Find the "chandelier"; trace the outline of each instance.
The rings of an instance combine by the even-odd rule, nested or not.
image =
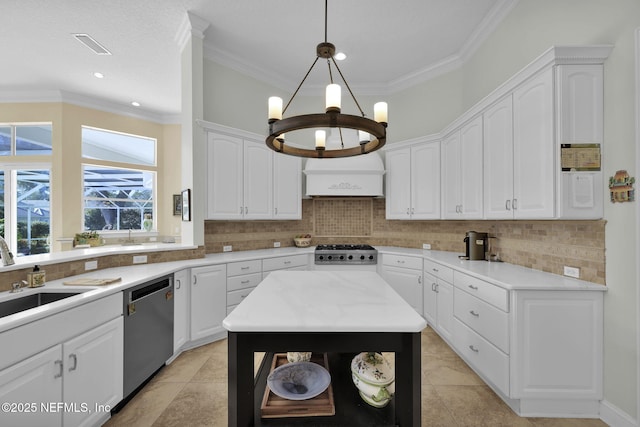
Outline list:
[[[299,157],[326,158],[347,157],[370,153],[381,148],[386,143],[387,111],[387,103],[379,102],[374,105],[374,121],[366,117],[336,62],[334,58],[335,46],[327,41],[327,0],[325,0],[325,40],[316,46],[316,58],[290,99],[284,108],[282,98],[276,97],[270,97],[268,101],[268,112],[269,134],[266,139],[266,145],[274,151]],[[327,60],[330,84],[326,88],[325,113],[308,114],[282,118],[284,114],[316,64],[320,58]],[[285,134],[298,130],[315,128],[315,149],[307,149],[285,143]],[[336,69],[360,112],[360,116],[341,113],[341,86],[333,82],[332,64]],[[340,136],[340,149],[326,149],[326,128],[337,128]],[[353,129],[358,131],[359,146],[345,148],[344,144],[343,129]]]

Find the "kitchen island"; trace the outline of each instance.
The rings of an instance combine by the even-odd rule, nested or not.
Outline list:
[[[358,353],[364,351],[395,352],[396,388],[392,425],[409,426],[420,425],[421,401],[420,373],[421,369],[421,350],[420,333],[426,326],[426,321],[419,315],[375,272],[353,271],[276,271],[269,274],[223,321],[223,325],[228,331],[228,393],[229,405],[228,426],[242,426],[261,425],[259,407],[255,404],[265,386],[254,380],[254,352],[272,352],[305,351],[335,353]],[[336,417],[323,417],[322,424],[356,424],[355,419],[340,420],[340,401],[336,401]],[[349,367],[347,363],[344,368],[348,373]]]

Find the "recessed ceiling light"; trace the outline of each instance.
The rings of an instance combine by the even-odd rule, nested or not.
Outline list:
[[[334,58],[339,61],[345,60],[347,56],[346,55],[344,52],[339,52],[335,54]]]
[[[140,107],[140,103],[136,101],[132,101],[134,102],[131,102],[131,105],[136,107]]]
[[[100,79],[104,78],[104,75],[102,73],[98,72],[94,72],[93,74],[96,78]]]

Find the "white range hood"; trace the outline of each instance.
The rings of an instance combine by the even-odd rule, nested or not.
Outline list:
[[[304,172],[306,176],[306,196],[383,196],[383,183],[384,167],[381,157],[376,151],[365,155],[341,158],[319,159],[312,158],[307,159]]]

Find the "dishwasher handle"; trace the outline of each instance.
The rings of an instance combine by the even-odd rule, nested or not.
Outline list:
[[[169,277],[158,281],[154,282],[147,285],[143,287],[138,288],[129,292],[129,302],[135,302],[147,296],[164,290],[172,286],[172,279]]]

